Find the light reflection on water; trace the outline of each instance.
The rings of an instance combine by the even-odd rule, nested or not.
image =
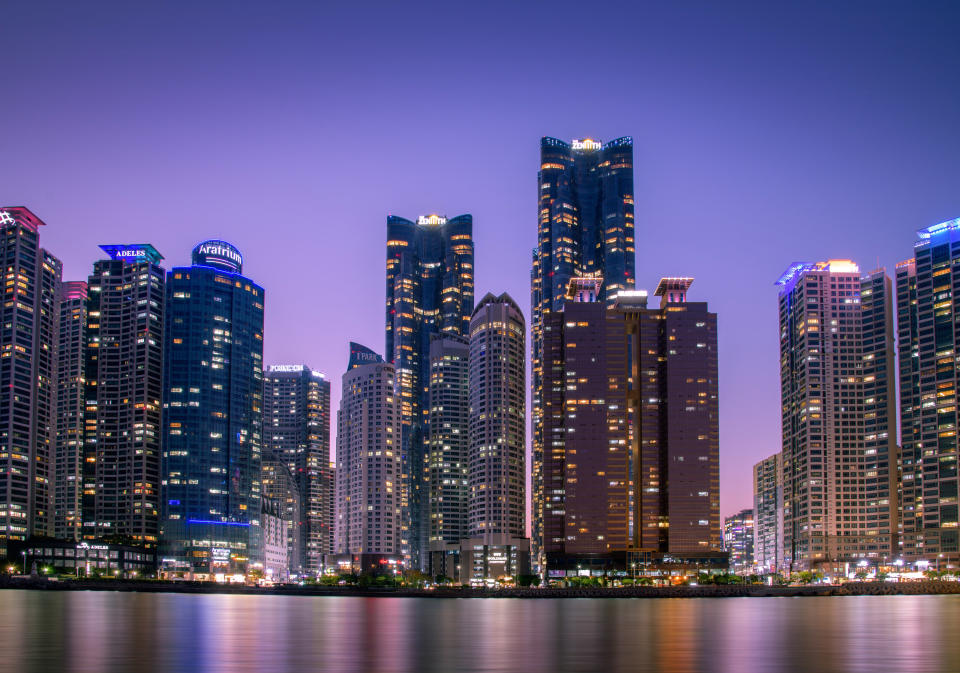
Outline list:
[[[960,671],[960,596],[709,599],[560,599],[554,600],[365,598],[0,591],[0,671],[88,673],[161,673],[191,671],[218,673],[318,671],[352,673],[506,671],[553,673],[588,671],[726,671],[739,673],[800,671],[837,672],[901,672]]]

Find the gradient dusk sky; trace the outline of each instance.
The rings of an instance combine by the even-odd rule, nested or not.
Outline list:
[[[153,3],[8,0],[0,6],[0,205],[25,205],[46,221],[41,243],[64,261],[64,279],[85,279],[102,243],[150,242],[165,255],[167,267],[188,263],[190,249],[201,240],[218,236],[234,243],[245,256],[244,272],[266,288],[266,363],[306,363],[331,377],[335,410],[350,339],[383,351],[385,216],[473,213],[478,297],[507,290],[529,314],[530,251],[536,241],[536,178],[540,137],[634,137],[638,287],[652,289],[662,275],[694,275],[690,300],[706,300],[719,315],[722,515],[751,505],[751,465],[780,448],[776,277],[792,262],[851,257],[866,271],[911,257],[914,231],[960,214],[960,2],[492,2],[394,3],[246,2]]]

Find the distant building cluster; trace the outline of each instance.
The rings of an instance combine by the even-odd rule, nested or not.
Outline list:
[[[331,408],[331,381],[305,364],[264,364],[265,290],[244,274],[242,253],[225,240],[204,240],[192,250],[190,265],[164,268],[162,255],[150,244],[107,244],[86,281],[63,281],[60,261],[40,246],[41,220],[25,207],[0,208],[0,254],[6,268],[0,345],[0,555],[28,564],[28,549],[67,572],[148,572],[205,579],[259,576],[278,581],[330,573],[422,573],[473,584],[537,573],[548,579],[643,572],[668,566],[754,574],[830,569],[854,563],[958,562],[956,288],[960,287],[960,219],[920,231],[914,258],[897,266],[895,283],[881,269],[865,274],[850,260],[792,264],[778,282],[782,450],[753,466],[754,507],[721,520],[719,508],[719,366],[716,312],[689,298],[692,276],[661,278],[652,294],[636,288],[632,139],[610,141],[541,139],[536,246],[532,253],[530,343],[532,417],[526,417],[527,321],[514,297],[489,292],[475,303],[473,216],[387,217],[384,352],[351,342],[336,415]],[[528,422],[533,464],[526,465]]]

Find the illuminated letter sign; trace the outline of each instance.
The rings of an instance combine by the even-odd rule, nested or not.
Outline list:
[[[447,218],[442,216],[434,215],[428,216],[420,216],[418,219],[418,225],[442,225],[447,222]]]
[[[112,259],[133,262],[149,261],[150,262],[157,263],[164,258],[149,244],[114,244],[112,245],[101,245],[100,248],[106,252]]]
[[[572,141],[572,148],[576,150],[583,150],[592,151],[601,149],[602,145],[600,142],[589,139],[580,140],[576,139]]]
[[[301,372],[305,369],[303,365],[273,365],[269,367],[269,372]]]
[[[0,225],[16,224],[16,220],[6,211],[0,211]]]
[[[200,263],[205,264],[211,262],[216,262],[234,270],[239,271],[242,265],[242,257],[237,249],[231,245],[223,241],[212,240],[214,241],[206,241],[197,246],[194,254],[200,258]]]

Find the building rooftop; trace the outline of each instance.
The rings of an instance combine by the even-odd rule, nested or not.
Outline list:
[[[960,218],[949,220],[917,231],[917,235],[922,240],[927,240],[936,235],[952,231],[960,230]]]

